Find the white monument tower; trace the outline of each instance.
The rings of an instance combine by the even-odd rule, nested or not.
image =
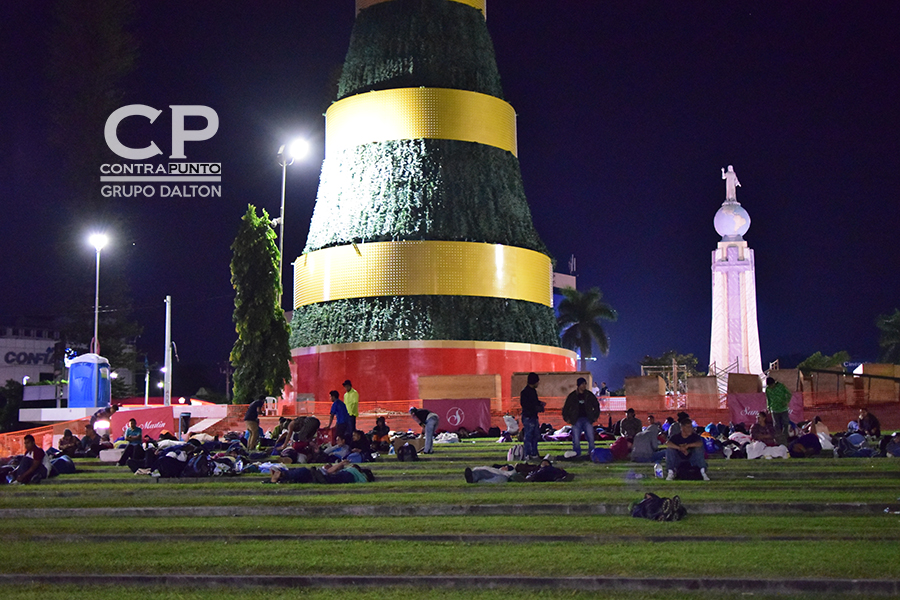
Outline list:
[[[750,227],[750,218],[747,212],[736,200],[736,189],[740,184],[730,164],[726,170],[722,168],[722,177],[726,183],[726,199],[715,215],[714,226],[722,238],[712,256],[712,318],[710,356],[710,374],[725,372],[763,374],[758,334],[754,252],[742,238]]]

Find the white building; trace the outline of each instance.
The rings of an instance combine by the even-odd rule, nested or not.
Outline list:
[[[22,327],[0,327],[0,385],[11,379],[21,383],[26,376],[29,381],[36,383],[41,380],[54,380],[54,363],[53,359],[54,347],[59,338],[59,332],[44,328]]]

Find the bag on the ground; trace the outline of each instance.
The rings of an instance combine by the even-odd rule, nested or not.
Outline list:
[[[61,474],[70,474],[76,472],[76,467],[71,458],[65,455],[61,455],[51,460],[51,469],[49,477],[54,477]]]
[[[501,433],[501,432],[500,428],[496,426],[493,426],[489,428],[488,433],[487,432],[488,437],[499,437]]]
[[[210,462],[208,456],[202,452],[191,457],[187,462],[181,474],[181,477],[208,477],[210,474]]]
[[[614,461],[614,457],[611,451],[607,448],[600,447],[596,447],[591,451],[590,456],[592,462],[597,463],[609,463]]]
[[[703,480],[701,469],[695,466],[688,464],[681,464],[676,471],[676,480]]]
[[[507,458],[507,462],[516,462],[524,460],[524,445],[517,444],[510,447],[508,451]]]
[[[838,455],[841,457],[871,457],[873,452],[864,436],[858,433],[853,433],[841,438],[838,447]]]
[[[632,507],[631,512],[631,516],[635,518],[643,518],[653,520],[657,520],[663,509],[663,499],[655,494],[648,492],[643,499]]]
[[[418,461],[418,454],[414,446],[407,443],[402,446],[396,452],[398,460],[403,462],[412,461]]]

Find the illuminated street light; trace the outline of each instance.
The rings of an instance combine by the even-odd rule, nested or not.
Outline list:
[[[91,351],[96,354],[99,354],[98,326],[99,316],[99,282],[100,254],[101,250],[109,241],[107,235],[100,233],[95,233],[89,236],[88,240],[91,245],[95,247],[96,251],[96,266],[95,289],[94,333],[91,345]]]
[[[295,160],[300,159],[306,156],[309,150],[309,143],[303,139],[298,139],[289,144],[287,156],[285,153],[286,145],[281,145],[278,151],[278,164],[283,168],[280,215],[277,219],[273,220],[273,224],[279,224],[279,282],[281,289],[281,295],[279,301],[279,305],[283,305],[283,253],[284,231],[285,205],[286,167],[292,164]]]

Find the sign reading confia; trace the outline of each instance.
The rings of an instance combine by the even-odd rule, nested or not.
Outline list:
[[[158,193],[160,197],[221,197],[221,163],[177,162],[162,163],[144,162],[102,164],[100,168],[101,193],[105,197],[154,197]],[[218,131],[219,121],[217,113],[210,107],[199,105],[171,105],[171,159],[186,159],[185,143],[209,140]],[[152,124],[163,111],[146,105],[134,104],[116,109],[107,119],[104,130],[105,139],[110,150],[119,156],[130,161],[147,161],[163,153],[153,141],[143,148],[132,148],[122,143],[118,136],[118,126],[126,118],[139,116],[147,118]],[[202,117],[207,121],[204,129],[185,129],[185,117]]]

